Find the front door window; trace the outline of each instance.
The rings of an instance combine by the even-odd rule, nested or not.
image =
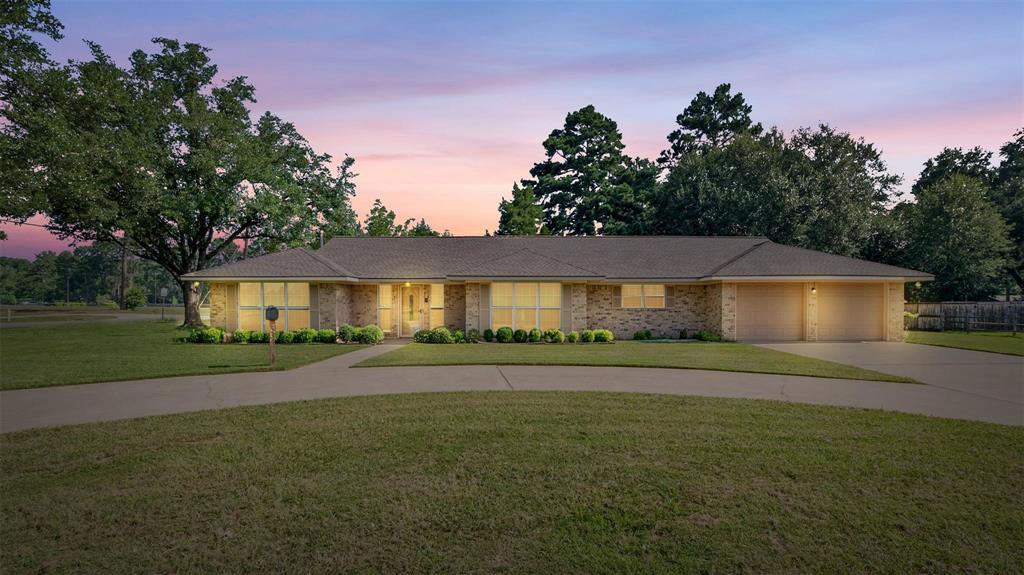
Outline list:
[[[402,286],[401,336],[406,337],[414,335],[416,331],[423,329],[423,308],[424,290],[422,286]]]

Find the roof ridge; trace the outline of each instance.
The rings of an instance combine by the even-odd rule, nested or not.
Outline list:
[[[735,262],[736,262],[744,258],[751,253],[756,250],[767,244],[773,243],[770,239],[764,238],[764,240],[757,243],[743,251],[739,254],[730,259],[709,271],[704,277],[712,277],[721,270]]]
[[[604,277],[603,274],[594,271],[568,262],[563,261],[559,259],[545,254],[541,254],[529,248],[524,248],[520,251],[527,251],[531,253],[559,263],[565,265],[575,268],[600,277]]]
[[[354,277],[352,273],[346,269],[338,265],[321,255],[312,250],[300,246],[299,249],[319,262],[324,264],[337,273],[345,275],[345,276]]]

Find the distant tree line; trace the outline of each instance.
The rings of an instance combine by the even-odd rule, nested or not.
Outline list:
[[[776,128],[766,129],[751,118],[752,107],[726,83],[710,94],[701,91],[676,119],[677,128],[667,136],[668,146],[655,161],[627,155],[616,122],[589,106],[568,114],[563,127],[553,130],[543,142],[544,159],[532,166],[530,177],[513,185],[511,197],[500,202],[498,235],[554,234],[559,235],[762,235],[776,242],[918,269],[934,274],[937,280],[911,289],[911,298],[978,299],[1007,289],[1024,290],[1024,129],[999,150],[999,164],[985,149],[946,149],[926,163],[912,190],[914,201],[903,201],[897,190],[902,178],[889,173],[879,151],[871,144],[826,124],[798,129],[788,136]]]

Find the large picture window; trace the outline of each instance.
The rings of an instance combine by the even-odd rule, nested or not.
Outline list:
[[[238,288],[238,318],[239,330],[267,331],[269,327],[264,320],[266,307],[277,306],[281,312],[278,324],[280,330],[295,330],[310,327],[310,291],[308,283],[276,282],[241,282]]]
[[[503,327],[528,330],[536,328],[543,330],[561,328],[561,283],[508,282],[492,283],[490,288],[491,300],[491,329]]]
[[[648,284],[626,284],[621,286],[621,308],[659,309],[664,308],[666,304],[666,294],[664,285]]]

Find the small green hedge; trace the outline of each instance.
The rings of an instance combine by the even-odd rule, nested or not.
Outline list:
[[[483,333],[483,337],[486,342],[492,342],[494,339],[494,331],[490,329],[485,329]]]
[[[183,341],[190,343],[206,344],[213,343],[221,343],[224,338],[224,330],[214,327],[194,328],[186,335],[182,337]]]
[[[709,342],[721,342],[721,336],[707,331],[697,331],[693,336],[693,338],[700,341]]]
[[[651,330],[647,329],[643,330],[636,331],[633,335],[633,339],[639,341],[649,340],[653,339],[653,335]]]
[[[372,345],[380,343],[384,338],[384,334],[380,327],[371,324],[358,329],[348,325],[344,325],[336,332],[331,329],[316,330],[311,328],[305,328],[293,331],[281,331],[275,333],[275,343],[282,344],[319,343],[328,344],[339,343],[356,343]],[[193,329],[186,335],[179,337],[178,341],[189,343],[221,343],[225,341],[225,332],[219,328],[206,327]],[[265,344],[270,342],[270,336],[269,332],[244,330],[238,329],[231,334],[230,342],[244,344]]]
[[[447,344],[478,343],[480,339],[480,331],[472,329],[465,333],[461,330],[456,330],[452,332],[445,327],[439,327],[429,330],[421,330],[416,332],[413,338],[416,343],[439,344]]]
[[[572,331],[568,334],[567,339],[568,343],[574,344],[580,341],[580,333],[576,331]]]
[[[379,326],[373,325],[368,325],[361,328],[355,329],[351,340],[356,343],[371,345],[375,345],[383,341],[384,335],[382,330]]]
[[[514,334],[513,330],[509,327],[502,327],[497,330],[496,335],[496,339],[498,343],[511,343],[514,338]]]

